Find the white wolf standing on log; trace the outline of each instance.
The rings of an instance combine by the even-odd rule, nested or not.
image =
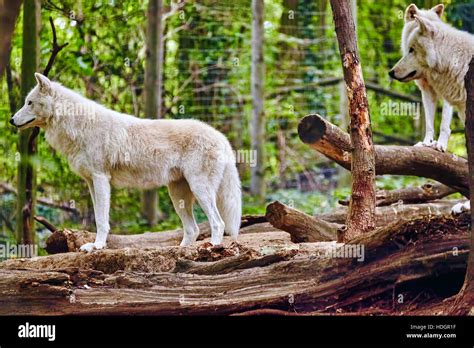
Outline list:
[[[443,99],[442,120],[440,127],[439,139],[435,140],[434,120],[436,111],[437,102],[440,98],[435,91],[429,84],[426,78],[422,76],[421,71],[417,71],[418,78],[414,81],[421,91],[425,120],[425,135],[423,141],[417,143],[415,146],[425,146],[432,147],[443,152],[447,150],[448,141],[451,133],[450,125],[452,120],[453,108],[447,101]],[[425,18],[435,22],[441,22],[441,17],[444,11],[444,4],[438,4],[429,10],[419,9],[415,4],[411,4],[406,8],[404,19],[405,23],[402,32],[401,48],[404,56],[410,54],[410,50],[409,39],[414,31],[418,30],[418,26],[415,17],[417,16]],[[395,77],[396,73],[395,68],[389,72],[390,76],[404,82],[413,79],[410,75],[411,71],[403,78],[402,72],[398,74],[401,78]]]
[[[199,121],[193,120],[156,120],[142,119],[110,110],[89,100],[40,74],[36,73],[37,86],[26,96],[25,105],[11,118],[10,123],[21,129],[36,126],[44,128],[47,142],[56,150],[66,156],[72,169],[87,182],[93,201],[97,231],[95,242],[82,245],[81,250],[88,251],[105,248],[109,231],[110,185],[146,189],[167,185],[173,205],[183,224],[184,235],[180,246],[187,246],[195,242],[200,232],[193,215],[193,205],[195,198],[208,218],[211,230],[211,244],[217,245],[222,243],[224,231],[236,239],[238,235],[241,221],[241,195],[240,182],[235,162],[235,155],[226,137],[215,129]]]
[[[474,54],[474,35],[458,30],[439,20],[433,20],[415,13],[414,16],[416,28],[407,36],[405,44],[407,48],[403,56],[391,71],[390,75],[397,80],[405,82],[421,78],[426,79],[428,85],[438,96],[457,109],[461,120],[465,121],[466,93],[464,79]],[[453,208],[453,213],[458,213],[470,208],[470,203],[468,202],[456,204]]]

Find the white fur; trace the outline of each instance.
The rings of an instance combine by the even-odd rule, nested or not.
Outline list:
[[[457,215],[462,213],[462,212],[470,210],[470,202],[469,200],[462,203],[461,202],[454,205],[451,211],[453,213],[451,214]]]
[[[447,143],[450,133],[449,125],[451,121],[452,113],[451,106],[456,108],[462,121],[465,121],[466,93],[464,79],[471,60],[474,55],[474,35],[458,30],[439,20],[434,20],[419,14],[414,14],[415,26],[404,40],[404,45],[408,50],[392,70],[396,78],[404,82],[416,79],[425,79],[427,86],[434,92],[427,97],[432,99],[424,105],[430,109],[434,107],[437,95],[444,101],[440,138],[438,142],[443,146]],[[470,208],[470,202],[458,204],[453,208],[452,212],[457,213]],[[403,77],[415,71],[409,79]],[[433,132],[433,127],[427,127],[427,132]],[[428,114],[435,113],[431,109]],[[411,54],[409,48],[413,48]]]
[[[425,146],[432,147],[443,152],[447,150],[448,143],[451,132],[450,126],[453,111],[451,105],[445,100],[443,100],[442,122],[441,121],[440,132],[437,142],[435,139],[434,123],[437,101],[441,98],[429,84],[426,78],[420,74],[415,81],[421,92],[425,118],[425,135],[423,140],[414,146]],[[441,16],[445,7],[441,4],[436,6],[429,10],[418,9],[413,3],[405,10],[405,23],[402,32],[402,42],[401,46],[403,55],[407,57],[410,53],[409,39],[415,30],[418,30],[418,25],[416,20],[416,16],[422,17],[435,22],[441,22]]]
[[[241,214],[241,199],[240,182],[235,164],[234,152],[225,136],[210,126],[195,120],[154,120],[142,119],[110,110],[48,79],[40,74],[35,74],[38,84],[27,97],[24,105],[11,120],[21,129],[37,125],[44,128],[46,140],[56,150],[66,156],[72,169],[87,182],[93,200],[97,231],[96,242],[83,245],[80,250],[88,251],[105,248],[109,229],[110,185],[147,189],[167,185],[175,209],[183,224],[184,236],[181,245],[186,247],[194,242],[200,232],[193,215],[193,204],[196,199],[210,221],[211,233],[211,244],[222,244],[224,230],[236,239],[239,231]]]

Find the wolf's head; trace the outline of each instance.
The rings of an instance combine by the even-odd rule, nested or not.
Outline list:
[[[437,5],[429,10],[418,9],[413,3],[406,9],[404,18],[405,22],[402,35],[402,50],[403,56],[389,73],[391,77],[403,82],[407,82],[415,79],[422,78],[426,69],[433,68],[436,62],[436,54],[434,42],[433,40],[437,32],[436,24],[442,22],[441,17],[444,11],[444,4]]]
[[[37,81],[37,84],[28,95],[25,100],[24,106],[10,119],[10,123],[18,128],[23,129],[36,126],[43,127],[47,125],[54,114],[53,105],[53,96],[52,83],[48,78],[41,74],[35,72],[35,77]]]

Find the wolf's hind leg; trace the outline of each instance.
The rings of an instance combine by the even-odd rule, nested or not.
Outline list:
[[[213,188],[212,184],[209,181],[208,177],[196,176],[188,179],[190,187],[199,204],[208,218],[211,229],[211,243],[214,245],[222,244],[224,232],[225,224],[218,211],[216,201],[217,190]]]
[[[188,182],[184,178],[182,180],[170,183],[168,186],[169,194],[173,204],[174,208],[182,223],[184,232],[183,239],[180,246],[187,246],[195,242],[199,234],[199,228],[195,220],[193,212],[194,196],[190,189]]]

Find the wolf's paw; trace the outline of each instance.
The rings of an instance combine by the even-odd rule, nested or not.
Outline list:
[[[196,230],[188,233],[184,233],[182,242],[180,244],[181,247],[186,247],[192,245],[197,239],[200,233],[199,229]]]
[[[458,215],[465,211],[470,210],[470,201],[466,201],[466,202],[456,204],[452,207],[451,212],[454,215]]]
[[[447,150],[448,143],[447,139],[442,139],[441,136],[438,140],[433,142],[434,144],[434,149],[435,149],[441,152],[446,152]]]
[[[437,150],[441,152],[446,152],[447,148],[447,145],[444,144],[439,142],[436,142],[435,146],[433,147]]]
[[[436,144],[436,141],[432,140],[424,140],[424,141],[416,143],[414,146],[417,147],[425,146],[426,147],[430,147],[434,148]]]
[[[87,252],[91,252],[94,250],[99,250],[105,248],[105,243],[102,243],[97,242],[93,243],[87,243],[83,245],[80,247],[80,251]]]
[[[216,237],[211,237],[211,241],[210,241],[213,246],[217,246],[222,245],[222,238]]]
[[[189,240],[183,239],[181,243],[180,242],[180,247],[187,247],[193,244],[193,242]]]

